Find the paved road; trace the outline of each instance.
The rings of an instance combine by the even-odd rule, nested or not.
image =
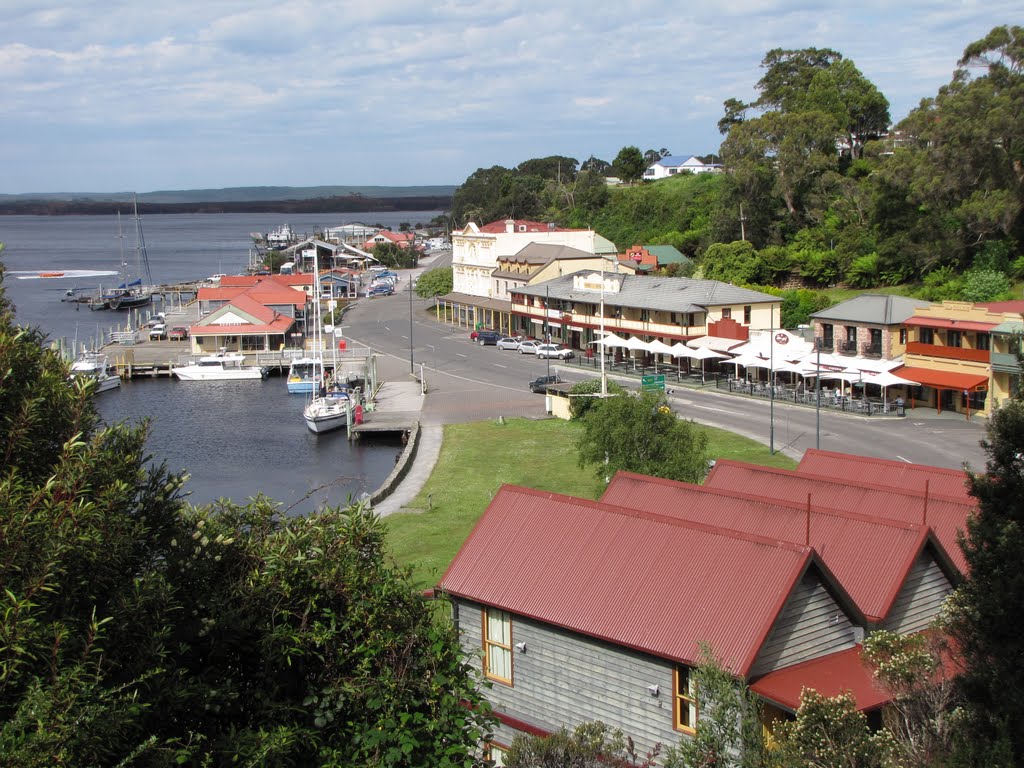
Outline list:
[[[530,393],[525,386],[532,379],[547,372],[548,363],[526,355],[479,346],[469,340],[467,331],[438,323],[430,311],[430,303],[410,295],[405,274],[395,295],[362,301],[345,316],[346,336],[373,347],[385,356],[380,367],[385,378],[409,377],[412,366],[418,373],[422,365],[429,392],[423,418],[425,424],[454,423],[506,416],[543,417],[544,397]],[[855,416],[822,409],[820,416],[820,448],[960,469],[965,461],[975,470],[984,467],[984,455],[979,446],[984,422],[918,408],[903,419]],[[679,413],[700,423],[733,431],[767,444],[771,441],[768,400],[677,387],[671,400]],[[818,442],[815,410],[776,402],[774,409],[774,448],[797,458]],[[593,370],[550,363],[567,382],[592,377]],[[635,380],[622,382],[635,387]]]

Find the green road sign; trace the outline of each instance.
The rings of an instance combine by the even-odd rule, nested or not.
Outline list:
[[[641,379],[641,388],[643,391],[652,390],[665,390],[665,376],[662,374],[657,375],[643,376]]]

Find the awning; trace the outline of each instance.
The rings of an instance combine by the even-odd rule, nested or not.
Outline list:
[[[927,317],[915,315],[904,321],[903,325],[908,326],[972,331],[989,332],[996,327],[996,324],[976,321],[966,321]]]
[[[688,341],[686,344],[692,348],[705,348],[720,352],[726,352],[741,345],[748,343],[747,339],[736,339],[712,336],[702,336]]]
[[[824,696],[833,697],[845,691],[852,693],[858,710],[863,711],[875,709],[888,702],[889,698],[875,683],[872,674],[860,658],[861,646],[857,645],[852,648],[778,670],[770,673],[752,683],[749,688],[760,696],[793,712],[799,708],[802,687],[811,688]]]
[[[905,367],[890,371],[897,376],[918,382],[922,385],[938,389],[947,389],[965,391],[983,391],[988,389],[988,376],[952,372],[919,367]]]

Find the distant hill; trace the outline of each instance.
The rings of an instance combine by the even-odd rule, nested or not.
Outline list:
[[[135,193],[139,202],[169,204],[212,202],[254,202],[281,201],[353,196],[383,199],[418,197],[451,197],[457,186],[451,185],[394,187],[376,186],[334,186],[300,187],[272,186],[182,190],[166,190]],[[32,200],[65,201],[123,202],[132,200],[133,193],[129,191],[112,193],[72,192],[0,194],[0,203]]]
[[[140,213],[154,214],[167,213],[329,213],[449,210],[451,204],[454,186],[412,187],[250,187],[207,190],[159,191],[137,194]],[[131,211],[132,193],[45,193],[30,195],[0,194],[0,215],[108,215],[118,211]]]

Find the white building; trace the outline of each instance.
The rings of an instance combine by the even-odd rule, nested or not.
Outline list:
[[[687,172],[694,174],[723,172],[723,165],[716,163],[705,163],[696,156],[666,156],[647,168],[644,174],[644,180],[655,180]]]
[[[523,220],[508,219],[504,221],[497,221],[481,226],[471,222],[462,230],[452,231],[453,293],[487,298],[492,296],[492,273],[497,268],[499,259],[513,256],[530,243],[542,243],[568,246],[587,253],[616,255],[615,245],[590,229],[562,229],[552,224]]]

